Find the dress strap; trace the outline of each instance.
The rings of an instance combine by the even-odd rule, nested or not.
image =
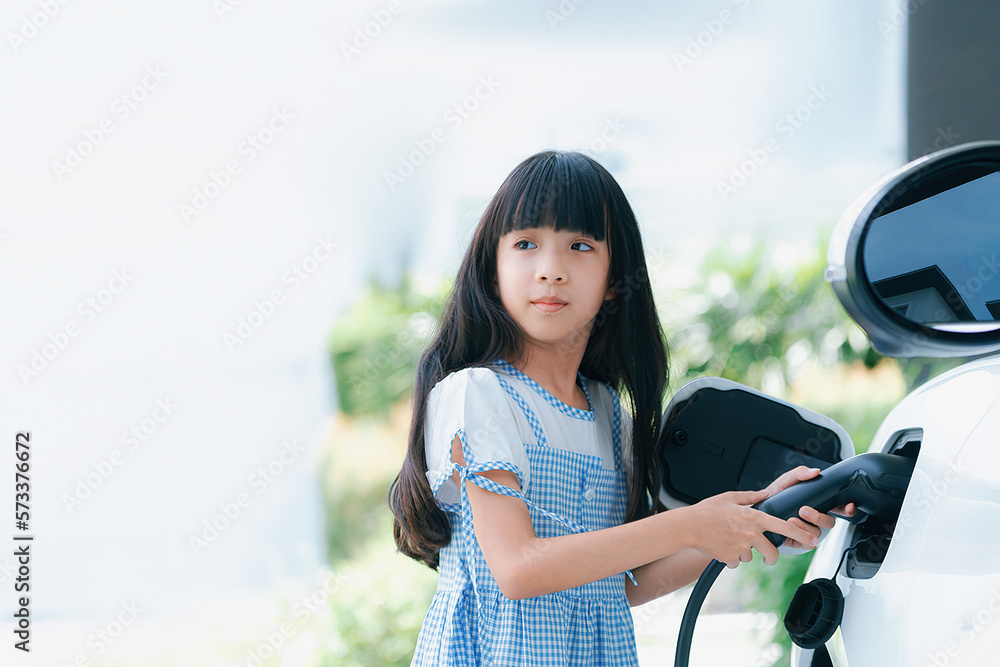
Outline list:
[[[507,382],[498,374],[494,374],[497,378],[503,388],[519,406],[522,410],[535,435],[538,446],[543,447],[548,446],[546,439],[539,420],[525,400],[515,391],[511,385]]]
[[[602,383],[608,390],[611,396],[613,406],[612,429],[612,433],[616,464],[619,470],[624,470],[624,464],[622,454],[622,425],[621,427],[622,419],[620,399],[617,391],[607,383]]]
[[[618,392],[607,383],[601,383],[605,385],[610,393],[612,398],[613,408],[612,431],[616,463],[617,468],[624,473],[625,469],[622,454],[621,439],[622,441],[621,414],[621,407]],[[639,586],[638,585],[631,571],[627,569],[626,574],[635,586]]]
[[[491,364],[521,381],[534,391],[555,409],[568,416],[585,421],[595,421],[593,404],[583,376],[578,370],[577,379],[584,393],[588,403],[588,410],[583,410],[569,405],[554,396],[550,392],[507,361],[497,357]]]

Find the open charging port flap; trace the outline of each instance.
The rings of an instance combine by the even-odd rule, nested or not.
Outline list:
[[[660,442],[664,470],[661,500],[667,508],[695,503],[712,496],[729,491],[762,489],[783,473],[801,464],[822,469],[854,455],[853,444],[845,430],[829,417],[767,395],[744,385],[720,378],[700,378],[683,385],[666,408]]]

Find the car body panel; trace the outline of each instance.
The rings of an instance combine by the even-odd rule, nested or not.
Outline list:
[[[996,664],[1000,649],[1000,498],[1000,354],[959,366],[914,391],[892,410],[879,429],[868,451],[887,452],[901,433],[920,428],[923,432],[919,454],[888,551],[878,572],[870,579],[850,578],[841,567],[836,579],[846,599],[841,631],[847,662],[853,667],[872,665],[883,667]],[[805,580],[833,576],[850,542],[854,526],[839,521],[818,549]],[[792,667],[811,666],[813,652],[795,647],[792,656]]]

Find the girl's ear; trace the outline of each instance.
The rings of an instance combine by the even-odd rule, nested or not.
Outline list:
[[[604,300],[610,300],[614,299],[615,295],[614,285],[609,284],[607,291],[605,295]]]

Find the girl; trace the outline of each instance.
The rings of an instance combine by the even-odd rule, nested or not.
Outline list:
[[[403,553],[441,571],[438,588],[423,624],[413,665],[637,665],[630,605],[641,604],[692,582],[713,557],[732,567],[751,560],[754,547],[773,565],[779,553],[762,534],[769,530],[786,536],[791,547],[812,548],[821,527],[832,528],[834,517],[803,508],[803,520],[782,521],[749,507],[773,493],[819,472],[801,467],[780,477],[766,491],[726,493],[674,511],[655,513],[652,501],[659,497],[661,470],[657,447],[667,375],[666,348],[651,294],[637,221],[617,182],[599,164],[577,152],[544,152],[526,159],[511,172],[487,207],[463,261],[437,337],[419,362],[407,456],[389,494],[397,546]]]

